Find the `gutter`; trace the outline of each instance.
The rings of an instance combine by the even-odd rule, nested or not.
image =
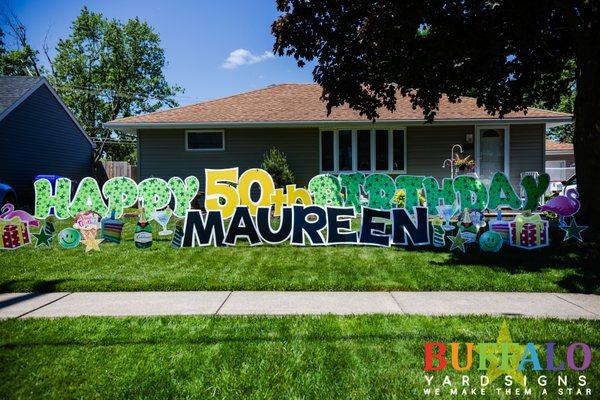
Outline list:
[[[409,126],[427,126],[434,125],[438,126],[459,125],[498,125],[499,123],[506,124],[555,124],[560,125],[572,123],[574,119],[571,116],[567,117],[539,118],[536,117],[528,118],[507,118],[501,119],[497,118],[477,119],[447,119],[434,121],[431,125],[421,120],[378,120],[374,123],[370,121],[344,120],[323,120],[301,121],[273,121],[268,122],[264,121],[248,122],[241,121],[187,122],[142,122],[138,123],[116,122],[108,122],[103,124],[104,128],[121,130],[158,129],[174,129],[215,128],[273,128],[306,127],[325,127],[346,125],[371,127],[396,125]]]

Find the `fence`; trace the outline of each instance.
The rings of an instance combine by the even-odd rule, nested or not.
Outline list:
[[[575,167],[546,167],[545,170],[550,176],[550,182],[558,182],[567,180],[575,174]]]
[[[104,168],[109,179],[114,177],[123,176],[129,177],[135,180],[136,179],[135,172],[135,167],[124,161],[104,161],[103,164]]]

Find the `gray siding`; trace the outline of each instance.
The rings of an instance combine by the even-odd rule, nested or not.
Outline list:
[[[474,133],[476,128],[472,125],[464,126],[442,126],[408,127],[407,132],[407,158],[408,174],[417,175],[433,176],[439,179],[449,176],[450,171],[446,168],[442,168],[443,160],[450,157],[450,149],[455,143],[463,146],[465,151],[461,156],[471,155],[474,159],[474,146],[465,144],[465,137],[467,133]],[[541,124],[510,124],[509,144],[510,148],[509,173],[511,182],[516,189],[520,187],[520,176],[521,172],[533,171],[544,172],[544,154],[545,126]]]
[[[0,181],[15,187],[21,203],[31,206],[33,202],[33,183],[35,175],[46,174],[59,175],[77,180],[92,174],[92,146],[46,86],[41,86],[0,122]]]
[[[184,130],[140,130],[138,134],[140,156],[139,161],[139,178],[143,179],[152,176],[167,179],[172,176],[184,177],[190,175],[199,177],[202,191],[204,187],[204,168],[224,168],[239,167],[241,172],[247,169],[260,167],[263,155],[270,147],[275,147],[282,151],[286,154],[289,166],[294,173],[297,185],[306,186],[311,177],[319,173],[319,152],[318,129],[314,128],[300,129],[229,129],[225,130],[225,151],[185,151],[185,137]]]
[[[547,162],[548,161],[557,161],[564,160],[565,162],[567,167],[569,167],[575,165],[575,159],[574,154],[546,154],[545,158]]]
[[[541,124],[523,124],[519,125],[510,125],[510,179],[515,188],[519,188],[521,172],[536,171],[542,174],[545,170],[544,152],[545,140],[545,125]]]
[[[196,175],[204,186],[204,168],[222,168],[239,167],[241,171],[251,168],[260,167],[262,156],[273,145],[286,153],[290,166],[295,173],[297,184],[305,186],[310,178],[319,173],[319,132],[317,128],[300,129],[296,128],[278,129],[225,129],[225,151],[209,152],[185,151],[184,130],[143,130],[138,132],[140,157],[139,159],[140,179],[152,176],[167,179],[172,176]],[[474,145],[465,144],[466,134],[476,132],[473,124],[462,126],[423,126],[407,128],[407,174],[430,176],[440,179],[450,177],[450,169],[442,167],[443,160],[450,157],[450,150],[454,144],[461,144],[465,151],[462,156],[470,155],[474,158]],[[510,125],[510,177],[515,189],[519,187],[520,173],[526,171],[544,171],[544,125]]]

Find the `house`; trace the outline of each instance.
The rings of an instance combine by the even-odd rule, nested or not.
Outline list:
[[[460,103],[453,104],[443,97],[434,124],[425,124],[421,110],[414,109],[407,98],[399,97],[395,113],[383,109],[375,124],[348,107],[338,107],[327,117],[325,105],[320,99],[323,90],[316,84],[282,84],[197,104],[107,122],[104,127],[136,133],[138,140],[139,178],[197,175],[202,182],[204,168],[223,168],[238,167],[242,170],[259,167],[264,153],[273,146],[283,151],[299,185],[306,185],[311,177],[320,173],[355,171],[434,176],[439,179],[450,176],[450,169],[442,167],[444,160],[450,156],[452,146],[458,144],[476,160],[476,173],[483,179],[488,179],[494,171],[504,171],[518,188],[522,172],[543,172],[545,165],[545,132],[547,127],[571,122],[572,115],[532,108],[525,113],[512,113],[503,119],[491,116],[477,106],[474,98],[463,98]]]
[[[36,175],[58,175],[77,180],[92,174],[93,152],[94,144],[52,87],[44,77],[0,76],[0,182],[12,186],[16,191],[19,204],[31,207],[33,203],[33,182]]]
[[[546,171],[550,176],[553,183],[564,181],[568,179],[575,174],[575,161],[573,145],[570,143],[563,143],[551,140],[546,140],[546,161],[545,163]]]

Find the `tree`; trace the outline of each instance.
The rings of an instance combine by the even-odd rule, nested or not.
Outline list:
[[[262,163],[261,164],[261,168],[267,171],[273,178],[276,188],[284,188],[286,185],[294,183],[294,175],[287,162],[287,158],[283,152],[274,147],[273,147],[264,154]]]
[[[558,103],[550,103],[546,101],[540,101],[534,104],[535,107],[573,114],[574,110],[574,105],[576,94],[576,67],[575,60],[573,59],[567,63],[563,72],[563,77],[569,81],[567,92],[561,95]],[[572,143],[573,138],[574,126],[573,124],[570,124],[548,129],[548,136],[552,139],[561,142],[565,142]]]
[[[275,38],[274,51],[281,55],[294,56],[301,67],[308,61],[314,61],[313,77],[323,88],[322,98],[328,109],[346,103],[372,120],[378,117],[377,108],[384,107],[394,111],[397,95],[408,96],[414,106],[422,108],[425,119],[430,122],[434,120],[442,93],[446,93],[450,101],[457,102],[464,93],[475,93],[481,106],[491,114],[501,117],[512,111],[526,110],[538,101],[557,103],[569,86],[569,80],[563,76],[564,66],[571,60],[575,60],[576,92],[573,111],[575,119],[573,138],[582,218],[586,218],[595,231],[600,230],[600,213],[592,211],[593,204],[600,196],[600,186],[596,182],[595,174],[600,168],[600,42],[600,1],[596,0],[508,0],[504,1],[420,0],[393,1],[341,0],[308,1],[304,0],[277,0],[277,7],[281,14],[271,27]]]
[[[166,65],[164,51],[160,45],[160,37],[147,23],[135,18],[123,23],[117,20],[109,20],[100,13],[91,12],[85,6],[72,24],[69,38],[60,40],[56,48],[57,54],[51,64],[52,72],[51,80],[65,102],[75,114],[85,129],[92,137],[100,139],[102,143],[99,156],[104,155],[119,160],[131,158],[135,151],[135,145],[130,137],[123,133],[111,132],[102,127],[102,123],[118,118],[155,111],[165,106],[173,107],[178,105],[173,96],[182,91],[180,87],[169,85],[164,77],[163,70]]]
[[[0,26],[0,75],[5,75],[40,76],[40,70],[37,65],[38,60],[37,57],[38,52],[34,50],[27,42],[24,26],[20,24],[15,26],[18,44],[18,47],[11,49],[7,49],[5,42],[5,34]],[[22,38],[22,41],[18,38]]]

